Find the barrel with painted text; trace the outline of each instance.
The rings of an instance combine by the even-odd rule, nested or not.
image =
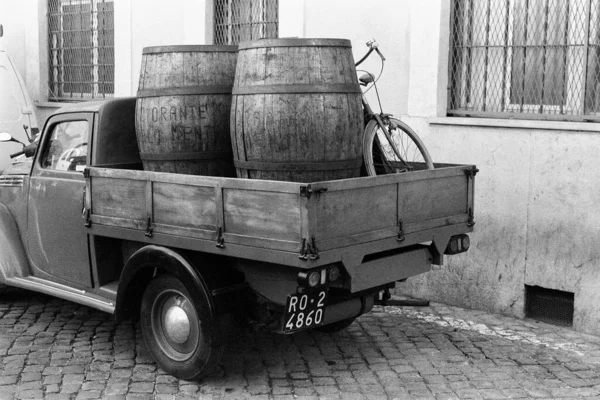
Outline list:
[[[136,132],[144,169],[153,171],[215,176],[235,176],[230,138],[229,120],[231,104],[231,92],[234,80],[237,46],[208,46],[182,45],[150,47],[143,49],[142,62],[136,108]]]

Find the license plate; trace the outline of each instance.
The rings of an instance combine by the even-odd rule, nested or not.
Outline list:
[[[327,290],[322,290],[301,294],[290,294],[287,299],[284,317],[284,332],[287,333],[311,328],[322,325],[324,321],[324,317],[327,295]]]

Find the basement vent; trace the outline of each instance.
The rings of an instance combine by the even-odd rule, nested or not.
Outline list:
[[[525,285],[526,295],[525,303],[526,309],[526,317],[550,324],[562,326],[573,326],[574,302],[574,294],[569,292],[543,288],[538,286],[531,286]]]

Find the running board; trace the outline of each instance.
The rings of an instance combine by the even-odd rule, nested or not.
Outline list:
[[[67,300],[113,314],[115,310],[115,304],[109,301],[104,298],[94,294],[86,292],[85,290],[75,289],[68,286],[31,276],[27,277],[15,277],[6,279],[5,285],[18,287],[42,293]]]

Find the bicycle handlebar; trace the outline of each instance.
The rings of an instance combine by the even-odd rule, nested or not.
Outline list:
[[[20,151],[12,154],[11,153],[9,157],[12,159],[13,158],[15,158],[25,153],[25,150],[22,150]]]
[[[373,39],[369,41],[365,44],[369,47],[369,50],[359,61],[355,63],[355,66],[358,66],[368,58],[373,51],[376,51],[382,60],[383,61],[387,60],[386,59],[381,52],[378,47],[378,43]]]

